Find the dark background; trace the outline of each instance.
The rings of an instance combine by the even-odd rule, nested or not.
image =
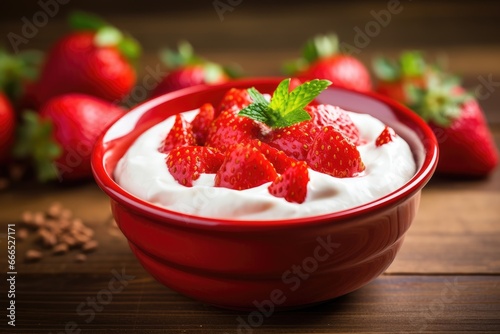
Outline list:
[[[240,2],[232,11],[227,11],[222,22],[213,6],[213,0],[199,1],[160,1],[144,0],[140,1],[70,0],[66,5],[59,5],[59,11],[24,48],[45,48],[65,30],[64,19],[67,13],[74,9],[88,10],[100,14],[117,26],[126,30],[142,42],[146,52],[154,52],[161,46],[175,44],[181,37],[190,40],[200,52],[248,51],[253,52],[272,49],[289,50],[291,56],[308,37],[321,32],[336,31],[344,42],[352,42],[355,36],[354,26],[362,28],[373,18],[370,13],[386,9],[389,1],[293,1],[233,0],[233,4]],[[393,16],[389,25],[381,30],[379,36],[373,37],[365,52],[390,51],[405,48],[423,48],[454,53],[453,48],[483,46],[500,47],[500,5],[498,1],[433,1],[401,0],[403,11]],[[41,9],[38,1],[3,1],[0,7],[0,29],[4,45],[8,43],[6,35],[9,31],[20,33],[22,25],[21,17],[26,17],[31,21],[34,14]],[[47,3],[57,0],[41,0]],[[220,0],[227,3],[232,0]]]
[[[498,168],[489,179],[478,181],[433,179],[424,189],[418,214],[395,261],[384,274],[366,287],[332,302],[299,311],[278,313],[269,318],[255,333],[305,333],[360,332],[365,333],[414,332],[443,333],[499,332],[500,296],[500,230],[499,226],[500,172]],[[28,247],[27,243],[19,243],[18,309],[19,333],[60,333],[68,321],[76,321],[84,333],[236,333],[237,316],[247,317],[248,313],[222,310],[192,300],[163,287],[144,271],[132,254],[124,237],[111,223],[108,199],[92,182],[70,187],[23,183],[0,193],[0,228],[4,231],[7,224],[18,222],[22,212],[44,210],[54,201],[60,201],[96,231],[100,249],[83,264],[74,262],[73,254],[58,257],[48,256],[38,263],[25,264],[21,259]],[[50,45],[68,31],[64,16],[72,9],[81,9],[97,13],[113,24],[135,36],[143,44],[144,54],[137,68],[142,75],[159,64],[157,53],[162,46],[173,46],[181,39],[188,39],[203,56],[224,64],[239,63],[249,76],[279,74],[282,62],[297,57],[303,41],[316,34],[335,30],[344,43],[355,44],[357,27],[362,30],[373,20],[372,10],[378,13],[387,9],[388,1],[243,1],[220,20],[212,1],[143,1],[69,0],[21,49],[48,49]],[[450,70],[462,75],[466,85],[473,93],[479,86],[490,95],[480,100],[496,142],[500,148],[500,1],[436,1],[402,0],[402,10],[356,55],[368,65],[375,54],[395,55],[405,49],[421,49],[431,56],[447,54]],[[111,269],[122,269],[136,278],[90,323],[85,323],[75,310],[78,305],[108,285]],[[0,43],[12,51],[6,35],[22,33],[23,17],[30,21],[41,9],[38,1],[4,1],[0,2]],[[456,282],[461,292],[440,306],[450,282]],[[487,92],[482,79],[491,78],[495,84]],[[0,260],[0,269],[7,257],[2,249]],[[7,291],[0,283],[0,293]],[[0,333],[7,326],[0,323]]]

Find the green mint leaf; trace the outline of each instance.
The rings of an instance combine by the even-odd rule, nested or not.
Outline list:
[[[269,107],[273,110],[278,111],[282,108],[282,110],[286,108],[286,104],[289,97],[289,87],[291,80],[292,79],[288,78],[280,82],[280,83],[273,94]]]
[[[240,116],[244,116],[263,123],[267,124],[271,122],[268,111],[269,107],[267,102],[267,100],[265,104],[261,103],[253,103],[241,110],[238,114]]]
[[[316,79],[305,83],[297,87],[290,93],[289,88],[291,79],[284,79],[278,86],[273,94],[270,104],[263,95],[254,88],[248,89],[248,93],[254,102],[239,112],[239,115],[247,117],[264,123],[272,128],[285,127],[304,121],[309,120],[310,116],[304,109],[314,98],[332,83],[327,80],[320,80]]]
[[[286,106],[284,106],[285,111],[284,114],[297,109],[302,109],[306,106],[312,101],[324,90],[332,83],[327,80],[314,79],[301,85],[297,87],[290,93],[286,102]]]
[[[269,105],[269,103],[261,93],[253,87],[247,90],[254,103],[256,103],[264,105]]]
[[[306,121],[311,119],[311,116],[306,111],[301,109],[297,109],[287,113],[286,117],[282,117],[277,119],[274,123],[274,127],[278,128],[290,126],[301,122]]]

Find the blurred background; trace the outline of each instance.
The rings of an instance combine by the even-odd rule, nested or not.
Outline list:
[[[143,54],[137,68],[139,75],[138,86],[144,85],[142,79],[151,70],[156,71],[161,64],[158,53],[162,47],[175,48],[180,39],[190,41],[197,53],[208,59],[221,64],[239,64],[247,76],[280,75],[283,62],[299,57],[306,40],[317,34],[336,32],[344,46],[370,68],[373,57],[380,55],[395,56],[405,50],[416,49],[423,51],[431,58],[446,54],[449,70],[462,76],[465,86],[474,94],[479,90],[484,95],[479,99],[497,144],[500,148],[500,1],[463,1],[397,0],[375,1],[211,0],[158,1],[62,0],[5,0],[0,3],[0,46],[11,52],[33,49],[47,51],[54,42],[71,30],[66,22],[67,13],[77,9],[94,13],[135,37],[143,47]],[[475,182],[434,179],[425,189],[418,218],[397,260],[382,278],[353,296],[301,313],[275,315],[264,330],[284,333],[321,331],[327,333],[337,324],[346,330],[386,332],[408,330],[407,323],[432,312],[428,330],[456,332],[498,327],[498,289],[499,219],[498,208],[500,172],[499,167],[489,180]],[[88,326],[89,330],[105,328],[102,332],[143,329],[192,329],[196,334],[224,328],[230,330],[236,327],[235,315],[194,302],[160,286],[142,269],[129,250],[126,240],[112,223],[107,197],[92,183],[63,188],[56,184],[34,186],[32,182],[18,185],[0,193],[0,223],[16,223],[24,210],[42,211],[55,201],[60,201],[95,230],[101,249],[84,265],[75,262],[71,255],[45,258],[42,262],[21,266],[19,319],[34,333],[44,329],[60,332],[63,321],[84,320],[73,311],[78,304],[107,285],[111,268],[124,268],[136,278],[122,295]],[[430,307],[443,298],[444,283],[459,278],[468,290],[453,304],[435,314]],[[23,254],[29,245],[25,242],[17,251]],[[18,44],[13,46],[13,38],[17,38]]]
[[[492,74],[500,79],[500,3],[496,1],[359,1],[272,1],[256,0],[157,1],[147,0],[137,1],[127,0],[118,2],[105,0],[43,0],[37,1],[19,0],[15,1],[4,1],[0,6],[0,30],[2,34],[2,44],[12,51],[7,35],[10,31],[21,36],[24,17],[31,22],[44,5],[53,9],[53,14],[44,25],[43,17],[39,16],[40,28],[28,42],[19,45],[20,50],[35,48],[45,50],[68,29],[65,20],[67,13],[75,9],[93,12],[100,15],[119,28],[127,31],[142,43],[144,54],[138,69],[141,73],[148,65],[153,66],[158,63],[157,52],[163,46],[174,47],[181,38],[191,42],[198,53],[214,61],[226,64],[237,63],[244,69],[246,75],[255,76],[280,74],[280,68],[284,61],[298,57],[300,48],[307,39],[316,34],[332,31],[337,32],[342,42],[354,46],[358,45],[355,55],[368,65],[375,54],[394,55],[405,49],[421,49],[432,55],[440,53],[448,54],[450,70],[465,76],[466,85],[472,88],[477,84],[477,77]],[[379,13],[394,9],[387,23],[369,26]],[[366,32],[367,27],[373,29],[367,39],[360,38],[359,31]]]

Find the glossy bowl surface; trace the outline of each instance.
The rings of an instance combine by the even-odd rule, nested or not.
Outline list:
[[[92,166],[96,182],[111,199],[112,210],[118,225],[128,240],[132,250],[145,269],[161,283],[187,296],[221,307],[252,310],[266,305],[274,310],[301,307],[326,301],[358,289],[377,277],[392,263],[415,216],[419,203],[420,191],[434,173],[438,157],[437,142],[431,130],[418,116],[398,103],[374,94],[364,94],[338,88],[329,88],[318,97],[319,102],[334,104],[351,111],[371,114],[396,130],[410,144],[417,166],[417,172],[405,185],[388,195],[352,209],[314,217],[285,220],[249,221],[205,218],[174,212],[139,199],[121,188],[113,179],[113,171],[118,161],[138,136],[153,125],[176,113],[194,109],[206,102],[218,103],[230,87],[246,88],[254,86],[262,92],[271,93],[282,78],[256,78],[240,80],[213,86],[199,86],[163,95],[137,107],[112,125],[98,140],[92,156]]]

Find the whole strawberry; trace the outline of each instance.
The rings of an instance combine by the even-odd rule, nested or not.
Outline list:
[[[57,41],[48,54],[39,79],[36,84],[36,100],[39,107],[53,97],[68,93],[80,93],[94,96],[112,102],[116,102],[128,95],[136,83],[136,72],[131,63],[139,57],[140,48],[137,42],[129,36],[123,35],[120,31],[97,18],[84,13],[75,13],[70,18],[70,23],[76,30],[68,34]]]
[[[4,50],[0,49],[0,89],[9,99],[15,110],[21,110],[25,108],[30,108],[34,106],[34,82],[38,76],[43,57],[43,52],[32,50],[28,50],[13,54],[8,53]]]
[[[498,164],[498,152],[492,135],[488,127],[484,114],[476,100],[465,92],[465,90],[454,82],[448,82],[436,78],[428,80],[424,88],[415,88],[411,90],[412,97],[409,106],[426,120],[436,135],[439,144],[440,154],[437,171],[443,174],[461,176],[470,176],[475,177],[484,176],[492,172]]]
[[[179,43],[177,52],[167,49],[161,52],[161,59],[166,66],[169,72],[156,87],[150,96],[154,97],[184,88],[202,84],[213,84],[222,83],[227,81],[235,74],[230,69],[224,68],[216,63],[210,62],[194,54],[193,48],[189,43],[184,41]]]
[[[307,42],[303,49],[303,53],[302,58],[296,61],[285,65],[284,69],[287,74],[295,76],[301,79],[309,80],[314,79],[325,79],[331,81],[333,86],[351,89],[363,92],[370,91],[372,86],[369,72],[365,66],[357,59],[350,55],[340,53],[337,36],[333,34],[317,36]]]
[[[30,158],[34,160],[38,178],[42,181],[55,179],[64,180],[77,180],[91,177],[90,157],[93,146],[98,137],[111,123],[124,114],[124,110],[107,101],[91,96],[80,94],[67,94],[50,99],[41,109],[39,113],[29,112],[24,113],[24,123],[20,130],[20,141],[16,144],[15,153],[20,158]]]
[[[11,149],[14,142],[16,121],[15,113],[11,104],[4,93],[0,90],[0,164],[6,162],[10,157],[11,153]]]
[[[476,100],[461,87],[459,79],[443,71],[441,64],[428,64],[420,52],[404,52],[397,61],[379,58],[374,61],[374,71],[379,79],[376,90],[381,94],[388,96],[404,104],[417,113],[426,121],[433,130],[438,140],[440,151],[440,156],[437,168],[437,172],[448,175],[479,177],[491,173],[498,163],[498,152],[482,111]]]
[[[401,54],[398,60],[393,60],[381,57],[377,57],[373,62],[373,70],[378,80],[376,84],[375,91],[381,94],[389,97],[403,104],[407,105],[410,103],[409,86],[420,88],[424,88],[428,77],[439,74],[439,66],[427,64],[421,53],[416,51],[408,51]]]

